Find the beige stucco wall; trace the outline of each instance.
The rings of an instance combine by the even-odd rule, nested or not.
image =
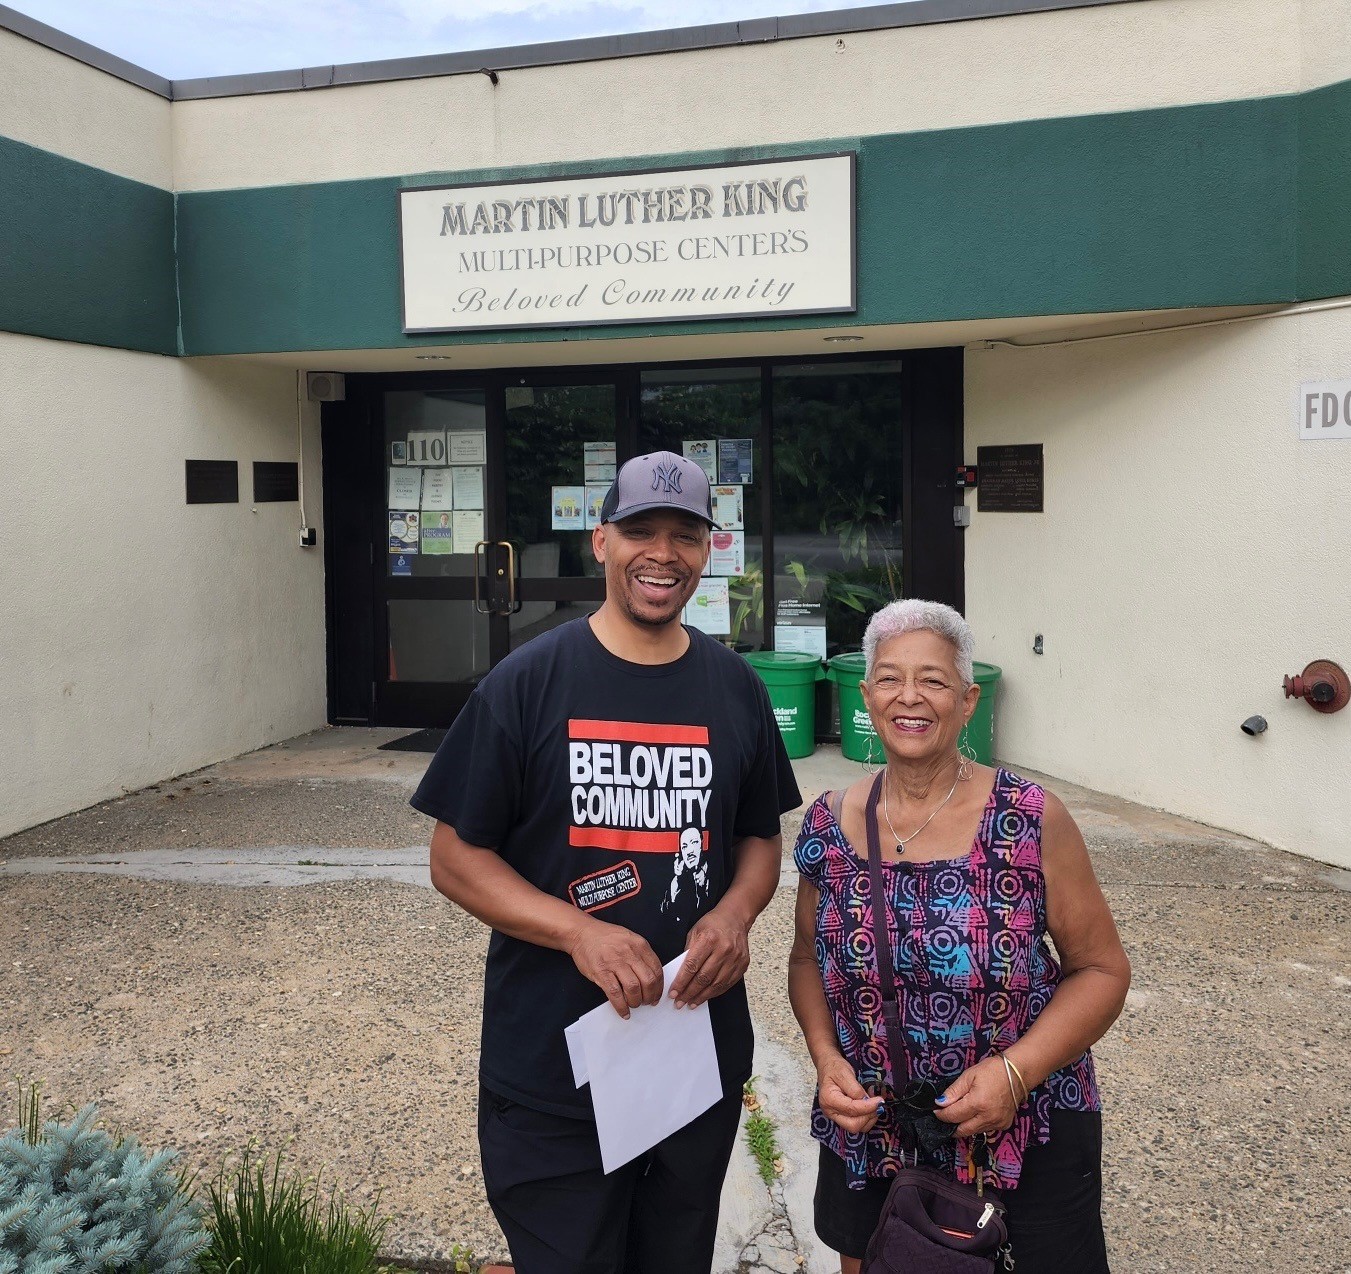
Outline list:
[[[0,29],[0,134],[158,187],[191,190],[306,182],[726,148],[1108,112],[1286,93],[1351,78],[1351,7],[1343,0],[1139,0],[1135,3],[503,72],[498,86],[475,74],[339,88],[174,103],[10,32]]]
[[[166,190],[174,187],[170,101],[6,30],[0,30],[0,135]]]
[[[967,604],[980,658],[1002,665],[1005,676],[998,704],[997,749],[1003,758],[1351,868],[1351,709],[1329,716],[1282,696],[1282,678],[1315,658],[1331,658],[1351,671],[1351,441],[1301,442],[1296,431],[1296,402],[1301,380],[1351,377],[1351,309],[1175,333],[1033,349],[967,350],[966,457],[974,464],[979,444],[1044,443],[1045,514],[974,513],[967,537]],[[1253,713],[1267,717],[1270,729],[1258,738],[1242,735],[1239,724]],[[1032,653],[1034,634],[1044,633],[1045,655]]]
[[[1351,78],[1351,4],[1344,0],[1300,0],[1299,10],[1300,18],[1301,88],[1310,89]]]
[[[295,373],[220,360],[180,360],[0,333],[0,366],[6,373],[0,400],[6,495],[0,506],[0,541],[10,547],[0,560],[0,650],[0,755],[0,835],[323,724],[325,717],[325,640],[322,548],[300,549],[296,503],[252,505],[252,461],[297,459]],[[184,458],[239,460],[240,504],[187,506],[184,497]],[[316,412],[305,406],[307,515],[319,525],[321,478]]]
[[[290,93],[177,102],[173,115],[179,190],[194,190],[308,182],[725,148],[1108,112],[1294,92],[1302,85],[1301,0],[1142,0],[1138,3],[502,72],[498,86],[478,74]]]

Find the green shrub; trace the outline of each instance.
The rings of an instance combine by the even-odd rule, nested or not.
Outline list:
[[[322,1202],[317,1177],[302,1179],[282,1172],[283,1156],[256,1158],[249,1148],[234,1168],[225,1164],[209,1188],[213,1239],[201,1265],[205,1274],[371,1274],[388,1220],[377,1219],[375,1204],[366,1212],[350,1212],[337,1194]]]
[[[20,1124],[0,1138],[0,1274],[191,1274],[209,1240],[183,1174],[171,1170],[176,1154],[164,1150],[148,1156],[133,1137],[114,1137],[97,1125],[97,1107],[85,1106],[68,1124],[41,1120],[38,1085],[20,1085]]]

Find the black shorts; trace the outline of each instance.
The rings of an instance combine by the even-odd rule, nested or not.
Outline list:
[[[642,1156],[607,1175],[603,1173],[595,1126],[592,1122],[553,1115],[525,1107],[480,1087],[478,1129],[484,1179],[490,1204],[504,1234],[518,1274],[707,1274],[712,1264],[722,1186],[735,1141],[741,1110],[740,1094],[726,1098]]]
[[[1101,1159],[1102,1129],[1100,1113],[1056,1110],[1051,1113],[1049,1142],[1027,1146],[1018,1188],[1001,1192],[1017,1274],[1109,1274],[1101,1216]],[[825,1245],[847,1256],[862,1258],[887,1196],[891,1180],[870,1178],[863,1190],[849,1190],[844,1162],[823,1144],[820,1151],[814,1211],[816,1233]]]

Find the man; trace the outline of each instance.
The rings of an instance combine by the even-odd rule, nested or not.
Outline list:
[[[606,601],[594,615],[561,626],[520,648],[484,679],[451,729],[412,801],[437,821],[430,849],[435,888],[493,928],[486,969],[480,1073],[479,1138],[486,1191],[520,1274],[698,1274],[711,1266],[721,1187],[735,1138],[742,1085],[751,1073],[752,1034],[744,986],[750,926],[772,897],[781,871],[780,815],[800,800],[765,690],[745,661],[680,620],[708,559],[712,522],[709,481],[697,464],[662,451],[623,464],[606,498],[591,546],[606,575]],[[668,993],[679,1007],[709,1004],[723,1084],[723,1100],[647,1154],[607,1175],[602,1172],[589,1089],[574,1086],[563,1028],[606,999],[622,1017],[663,995],[663,965],[684,950],[689,955]],[[671,863],[686,830],[694,829],[707,886],[702,908],[674,922],[660,907],[671,888]]]

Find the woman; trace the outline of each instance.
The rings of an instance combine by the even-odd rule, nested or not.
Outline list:
[[[800,876],[788,991],[819,1077],[811,1126],[821,1145],[815,1205],[819,1238],[840,1253],[842,1274],[856,1274],[894,1173],[911,1153],[970,1182],[975,1159],[988,1159],[985,1181],[1001,1190],[1017,1274],[1099,1274],[1108,1270],[1100,1214],[1101,1117],[1090,1046],[1103,1035],[1122,1008],[1131,971],[1079,831],[1059,798],[1005,770],[974,764],[959,752],[958,740],[981,695],[972,675],[973,634],[959,613],[939,603],[905,599],[874,614],[864,637],[864,699],[885,758],[885,769],[839,793],[825,793],[807,812],[794,853]],[[866,830],[870,805],[880,833],[886,911],[903,1040],[887,1039],[874,948]],[[901,1094],[887,1086],[887,1049]],[[1048,934],[1055,942],[1059,964],[1044,944]]]

